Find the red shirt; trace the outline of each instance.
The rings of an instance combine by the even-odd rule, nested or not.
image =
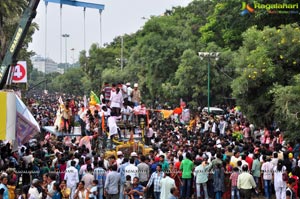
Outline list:
[[[247,156],[245,160],[248,164],[249,168],[250,172],[251,171],[253,162],[253,159],[251,157]]]

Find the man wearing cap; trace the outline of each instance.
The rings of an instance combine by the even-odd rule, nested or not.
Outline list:
[[[131,95],[133,104],[135,105],[133,106],[138,106],[140,104],[141,100],[141,94],[139,89],[138,88],[138,83],[135,83],[134,86],[134,90],[133,88]]]
[[[38,188],[37,188],[39,183],[41,182],[37,179],[33,179],[32,184],[28,192],[30,195],[30,197],[37,199],[42,199],[42,192],[39,193]]]
[[[138,177],[138,168],[139,167],[135,166],[134,161],[135,163],[134,157],[131,157],[129,161],[130,164],[129,165],[125,167],[125,176],[130,175],[131,177],[131,183],[133,183],[133,181],[134,177]]]
[[[119,199],[123,199],[124,198],[124,194],[123,192],[124,188],[124,184],[126,181],[125,168],[129,165],[128,158],[125,157],[123,160],[123,161],[118,170],[118,173],[119,171],[121,177],[120,182],[120,191],[121,189]]]
[[[131,85],[131,83],[129,82],[126,83],[127,89],[128,102],[131,103],[132,99],[131,96],[133,88],[132,90]]]
[[[138,160],[138,156],[136,152],[132,152],[131,155],[132,158],[134,158],[134,162],[136,166],[140,163],[139,158]]]
[[[117,157],[118,157],[116,161],[118,168],[119,168],[123,161],[124,157],[122,151],[118,151],[117,153]]]

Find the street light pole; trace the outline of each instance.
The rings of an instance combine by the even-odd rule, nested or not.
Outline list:
[[[208,103],[207,107],[208,109],[208,114],[210,114],[210,59],[212,58],[216,60],[220,59],[219,58],[220,53],[218,52],[198,52],[198,54],[201,60],[204,60],[202,59],[207,58],[208,60],[208,74],[207,91],[207,99]]]
[[[67,64],[67,38],[71,37],[70,36],[69,34],[63,34],[62,37],[65,38],[65,68]]]
[[[208,114],[210,114],[210,59],[208,59],[208,75],[207,90],[207,94],[208,96],[207,95],[208,107]]]
[[[121,63],[121,70],[123,70],[123,49],[124,43],[123,36],[121,36],[121,58],[120,63],[121,61],[120,65]]]
[[[75,58],[74,54],[75,48],[71,48],[70,50],[72,51],[72,64],[76,63],[75,62]]]

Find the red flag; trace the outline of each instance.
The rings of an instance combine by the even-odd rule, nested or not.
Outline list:
[[[175,114],[181,114],[182,112],[182,108],[181,107],[179,108],[180,107],[176,108],[173,110],[174,115]]]
[[[102,113],[102,119],[101,117],[102,121],[102,132],[105,132],[105,120],[104,113]]]

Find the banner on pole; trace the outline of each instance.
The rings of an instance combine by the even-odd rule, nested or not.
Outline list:
[[[27,65],[26,61],[19,61],[15,67],[14,70],[12,81],[14,83],[27,83]]]

